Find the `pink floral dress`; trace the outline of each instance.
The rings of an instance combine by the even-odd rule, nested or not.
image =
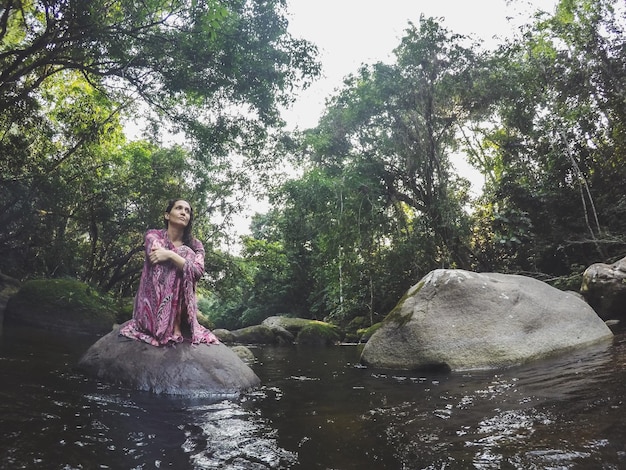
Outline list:
[[[192,344],[207,343],[219,343],[218,337],[198,323],[197,317],[196,284],[204,272],[204,259],[205,253],[202,243],[194,238],[193,249],[185,245],[177,247],[171,243],[164,229],[147,230],[145,237],[145,250],[146,256],[138,290],[134,303],[133,318],[121,326],[120,331],[121,335],[157,346],[181,342],[185,339],[180,335],[174,335],[175,320],[183,315],[188,323]],[[186,260],[182,270],[178,269],[170,263],[152,265],[147,258],[153,247],[163,247],[174,251]]]

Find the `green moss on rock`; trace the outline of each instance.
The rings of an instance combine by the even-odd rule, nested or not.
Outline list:
[[[56,331],[87,333],[102,333],[110,331],[117,318],[117,310],[115,301],[110,297],[100,293],[89,285],[76,280],[68,279],[52,279],[48,280],[34,280],[25,282],[14,296],[9,299],[5,314],[5,320],[44,328]]]
[[[197,319],[200,324],[206,328],[210,329],[211,330],[215,329],[215,325],[208,316],[203,313],[202,311],[198,311],[197,315]]]
[[[281,327],[293,334],[297,334],[301,329],[313,323],[323,323],[316,320],[305,319],[296,317],[280,316],[273,316],[265,319],[262,324],[267,326],[271,328],[276,327]]]
[[[316,321],[311,321],[300,330],[296,338],[296,343],[303,345],[307,345],[322,346],[337,344],[341,339],[339,329],[337,326],[328,323]]]
[[[367,328],[359,329],[357,332],[359,336],[359,341],[363,343],[367,342],[372,335],[381,327],[383,323],[379,322]]]

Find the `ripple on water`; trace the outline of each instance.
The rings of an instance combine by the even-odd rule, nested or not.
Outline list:
[[[225,401],[192,410],[192,415],[199,415],[194,425],[187,425],[184,429],[186,438],[183,448],[191,457],[194,468],[213,469],[221,468],[238,469],[276,469],[289,468],[297,462],[297,454],[281,448],[277,442],[277,433],[260,414],[244,410],[237,402]]]

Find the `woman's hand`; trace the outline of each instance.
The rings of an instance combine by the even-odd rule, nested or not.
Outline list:
[[[152,265],[161,264],[171,261],[178,269],[182,269],[185,263],[185,258],[184,258],[172,250],[166,248],[160,247],[153,247],[148,257],[149,260]]]
[[[161,264],[165,262],[170,260],[171,258],[172,251],[162,247],[153,247],[149,255],[149,260],[152,265]]]

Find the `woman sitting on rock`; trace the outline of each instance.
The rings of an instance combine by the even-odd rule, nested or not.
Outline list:
[[[188,334],[191,343],[219,343],[218,337],[198,323],[197,316],[196,283],[204,273],[204,260],[205,252],[202,243],[192,235],[193,211],[188,201],[178,199],[169,202],[164,215],[165,229],[151,229],[145,233],[145,258],[139,286],[134,303],[133,318],[121,326],[120,331],[121,335],[157,346],[179,343],[185,340],[183,333]]]

